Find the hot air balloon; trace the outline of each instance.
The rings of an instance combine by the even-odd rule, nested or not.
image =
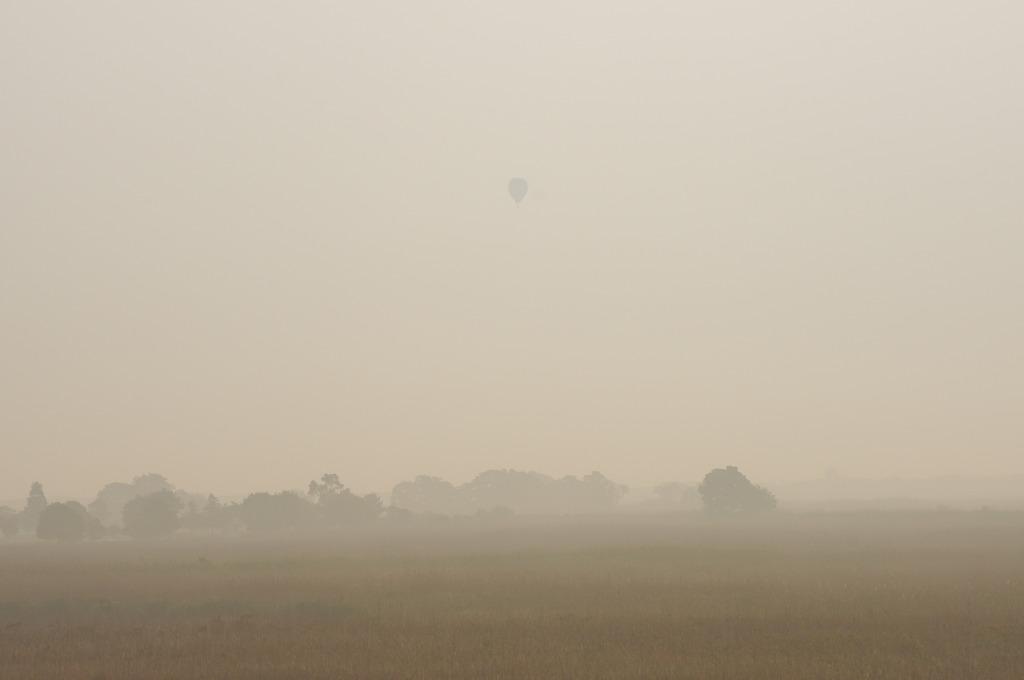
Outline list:
[[[517,207],[527,193],[528,185],[525,179],[521,178],[514,178],[509,181],[508,187],[508,191],[512,198],[515,200]]]

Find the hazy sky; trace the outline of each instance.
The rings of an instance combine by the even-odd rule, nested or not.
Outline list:
[[[37,479],[51,496],[92,497],[103,484],[157,471],[185,490],[233,493],[301,487],[328,471],[359,492],[383,491],[420,473],[460,483],[489,468],[531,469],[559,476],[596,470],[631,486],[700,479],[710,468],[733,464],[760,483],[818,477],[829,465],[850,476],[1024,473],[1024,3],[956,0],[576,2],[126,2],[3,2],[0,16],[0,497],[23,497]],[[518,210],[505,189],[514,176],[526,177],[531,188]]]

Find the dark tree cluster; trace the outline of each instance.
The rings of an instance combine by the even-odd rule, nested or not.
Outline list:
[[[341,483],[337,474],[324,474],[319,482],[311,481],[309,487],[309,495],[317,499],[317,520],[324,525],[336,525],[362,523],[378,519],[384,512],[383,500],[376,494],[358,496]]]
[[[771,511],[777,507],[777,499],[769,490],[753,484],[734,466],[729,466],[723,469],[715,469],[708,473],[698,488],[706,511],[711,514],[723,515],[750,514]]]
[[[115,482],[108,484],[101,489],[94,501],[89,504],[89,510],[91,514],[99,519],[104,525],[123,526],[124,515],[123,510],[126,504],[137,498],[160,492],[167,491],[174,493],[184,501],[189,498],[188,494],[178,491],[160,474],[151,473],[135,477],[131,483]]]
[[[181,519],[181,527],[191,531],[220,531],[240,529],[242,525],[241,510],[240,505],[234,503],[225,505],[214,494],[209,494],[201,507],[195,500],[190,500],[187,504],[187,509]]]
[[[173,535],[180,530],[206,532],[245,531],[259,532],[352,526],[385,519],[390,521],[439,520],[451,517],[502,518],[517,514],[565,514],[612,512],[628,489],[595,471],[580,478],[567,476],[558,479],[534,472],[489,469],[459,487],[437,477],[423,476],[395,485],[389,508],[377,494],[358,495],[344,486],[337,474],[329,473],[309,483],[307,494],[294,491],[252,493],[239,503],[222,504],[214,495],[196,496],[177,489],[158,473],[138,476],[131,483],[108,483],[87,507],[75,501],[48,503],[40,483],[33,483],[23,511],[0,506],[0,532],[9,539],[23,531],[44,539],[74,541],[120,533],[134,539],[154,539]],[[762,512],[774,509],[778,503],[771,491],[752,484],[735,466],[711,471],[696,490],[708,514],[725,515]],[[680,507],[694,490],[671,482],[655,489],[663,507]]]
[[[133,538],[154,538],[168,536],[176,532],[179,527],[179,513],[183,506],[183,501],[168,488],[141,496],[137,496],[123,505],[122,512],[124,533]]]
[[[100,538],[105,532],[103,525],[94,517],[90,516],[86,508],[81,504],[75,501],[48,504],[39,515],[36,531],[38,538],[71,541],[80,540],[84,538]]]
[[[442,515],[471,515],[499,508],[505,508],[519,514],[546,514],[597,513],[611,511],[629,488],[606,479],[600,472],[593,472],[580,479],[571,475],[556,479],[539,473],[510,470],[490,470],[480,474],[470,482],[457,487],[438,477],[420,476],[409,482],[402,482],[394,487],[391,498],[392,505],[418,513],[434,513]]]
[[[283,491],[278,493],[261,492],[250,494],[241,504],[241,514],[246,528],[255,531],[269,531],[309,527],[313,525],[315,508],[312,503],[293,491]]]
[[[39,481],[32,484],[24,509],[19,513],[7,507],[0,507],[0,532],[7,538],[12,538],[21,532],[32,533],[43,539],[69,541],[98,538],[122,532],[133,538],[152,538],[171,535],[181,526],[181,510],[189,494],[173,488],[162,475],[151,474],[136,477],[131,484],[115,483],[106,485],[87,507],[76,501],[49,503]]]

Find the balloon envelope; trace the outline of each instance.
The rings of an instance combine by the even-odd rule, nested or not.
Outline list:
[[[525,179],[519,178],[514,178],[509,181],[508,188],[509,193],[515,201],[517,205],[523,199],[527,192],[528,185]]]

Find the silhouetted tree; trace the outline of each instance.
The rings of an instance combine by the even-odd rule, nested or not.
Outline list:
[[[224,529],[229,527],[232,522],[232,506],[224,506],[215,495],[209,494],[206,502],[200,514],[200,526],[210,529]]]
[[[316,507],[293,491],[284,491],[276,494],[261,492],[251,494],[241,503],[241,514],[246,527],[252,531],[265,531],[306,527],[312,525],[316,517]]]
[[[139,496],[125,503],[122,512],[124,532],[134,538],[152,538],[172,535],[179,527],[179,513],[183,505],[182,501],[169,488],[142,496]]]
[[[309,485],[309,495],[319,498],[324,495],[341,493],[345,488],[338,475],[333,473],[325,473],[321,478],[321,482],[311,481]]]
[[[773,510],[777,505],[777,499],[768,489],[752,484],[734,465],[723,469],[715,469],[708,473],[698,488],[706,511],[712,514],[732,514],[762,512]]]
[[[126,503],[137,497],[145,496],[164,490],[175,491],[175,487],[162,475],[155,473],[149,473],[142,475],[136,476],[131,483],[113,482],[106,485],[98,492],[96,499],[88,505],[90,512],[105,524],[115,524],[123,518],[123,508]]]
[[[36,531],[37,536],[42,539],[71,541],[80,540],[85,537],[96,538],[103,534],[103,529],[97,519],[91,517],[85,507],[75,501],[48,504],[40,515]]]
[[[383,504],[379,496],[372,494],[360,497],[347,488],[341,483],[337,474],[330,473],[322,475],[321,482],[311,481],[309,487],[309,494],[317,498],[321,520],[329,525],[370,521],[379,518],[384,511]]]
[[[12,538],[18,533],[19,527],[19,522],[18,513],[13,509],[7,506],[2,506],[0,509],[0,532],[7,538]]]
[[[21,516],[21,527],[27,531],[35,531],[41,514],[47,505],[47,500],[40,482],[34,482],[31,486],[29,494],[26,501],[26,505]]]
[[[95,498],[87,507],[89,514],[103,525],[105,526],[113,523],[113,518],[111,513],[105,502]]]
[[[532,513],[550,511],[548,488],[551,478],[539,473],[510,470],[488,470],[480,474],[464,487],[463,492],[473,510],[489,510],[497,506],[504,506],[521,513]]]
[[[432,512],[450,515],[458,514],[466,511],[459,489],[450,483],[438,477],[422,475],[416,477],[414,481],[401,482],[393,488],[391,496],[391,505],[418,513]]]
[[[572,476],[566,476],[551,485],[550,498],[551,510],[561,512],[605,512],[611,510],[628,490],[627,486],[614,483],[596,471],[584,476],[582,480]]]

